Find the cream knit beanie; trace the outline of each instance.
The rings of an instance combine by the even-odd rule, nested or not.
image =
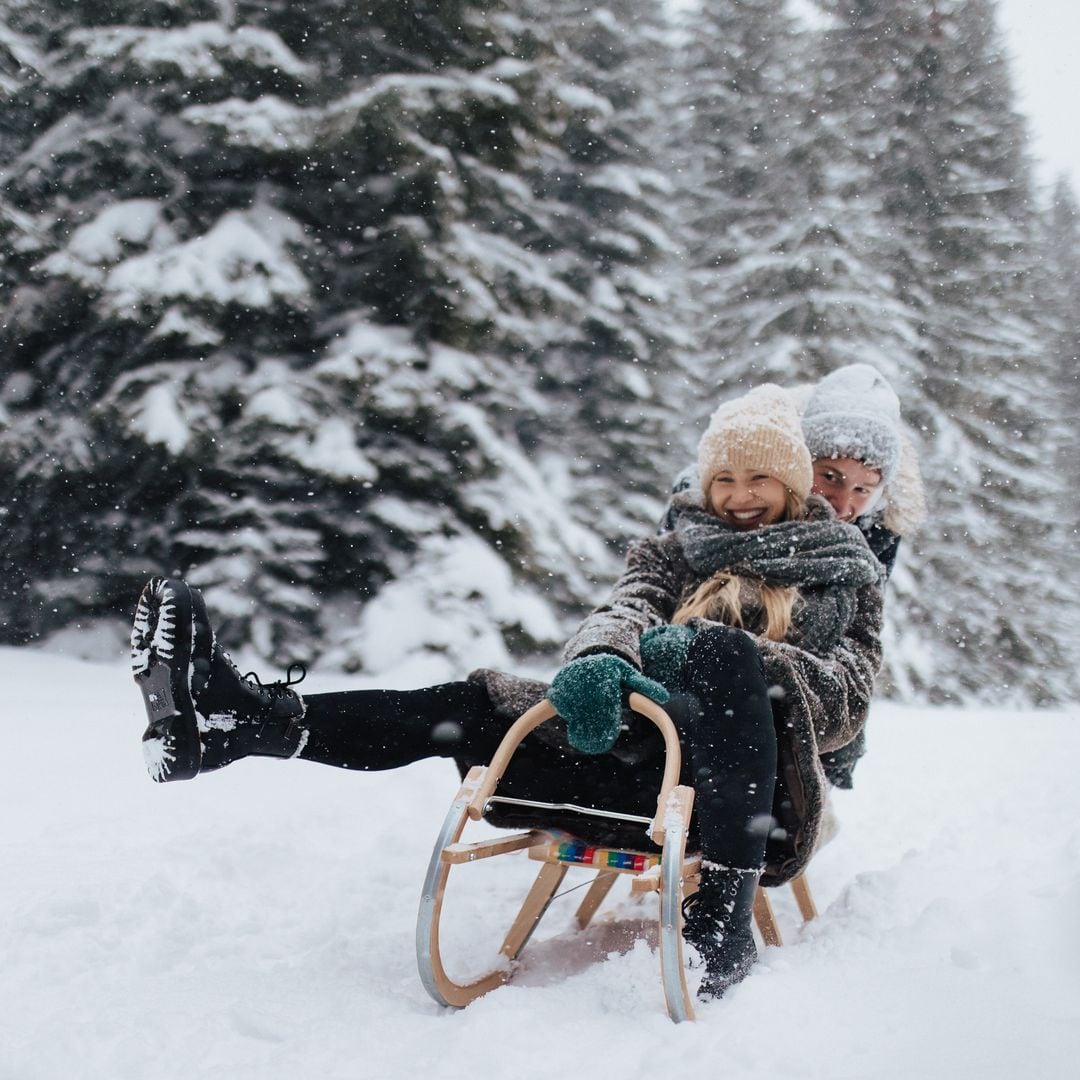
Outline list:
[[[801,498],[809,496],[813,480],[811,457],[803,438],[795,402],[789,392],[774,384],[763,384],[736,399],[721,404],[713,414],[698,447],[698,473],[703,491],[707,496],[714,476],[719,471],[730,468],[752,468],[774,477]]]

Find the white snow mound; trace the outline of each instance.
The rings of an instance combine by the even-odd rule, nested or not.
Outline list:
[[[391,773],[361,774],[292,761],[248,760],[191,782],[156,785],[147,777],[141,754],[142,703],[125,665],[81,662],[29,650],[0,649],[3,763],[0,781],[0,1076],[32,1080],[142,1080],[228,1077],[232,1080],[389,1080],[410,1076],[536,1080],[568,1075],[758,1077],[1003,1080],[1070,1075],[1080,1052],[1080,797],[1074,764],[1080,757],[1080,714],[876,708],[855,791],[834,797],[842,829],[809,869],[821,917],[804,930],[784,889],[775,898],[789,944],[765,951],[754,973],[722,1001],[700,1008],[698,1023],[675,1026],[665,1016],[656,952],[626,932],[655,909],[618,889],[595,930],[575,936],[570,923],[580,892],[554,902],[513,983],[460,1012],[446,1012],[428,1000],[414,968],[414,921],[427,859],[458,782],[453,765],[437,759]],[[482,969],[481,947],[493,948],[532,869],[515,858],[460,902],[448,901],[446,947],[461,971]],[[303,689],[342,689],[358,681],[315,672]]]

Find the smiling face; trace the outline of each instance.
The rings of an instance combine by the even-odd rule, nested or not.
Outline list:
[[[757,470],[741,468],[718,471],[711,481],[708,494],[709,507],[715,515],[735,529],[748,530],[778,522],[784,517],[787,504],[787,490],[781,481]]]
[[[849,522],[860,516],[868,507],[882,482],[880,471],[852,458],[816,459],[813,464],[814,479],[812,491],[828,501],[841,521]]]

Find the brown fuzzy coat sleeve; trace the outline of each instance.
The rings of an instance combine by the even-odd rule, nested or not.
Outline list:
[[[564,663],[591,653],[603,652],[618,655],[640,669],[640,636],[647,628],[668,623],[677,608],[688,570],[679,545],[673,534],[662,537],[648,538],[632,543],[628,549],[626,569],[616,583],[607,601],[589,614],[562,651]]]
[[[769,683],[782,691],[786,713],[802,731],[794,733],[797,737],[807,738],[806,724],[812,729],[817,754],[837,749],[853,740],[866,722],[875,679],[881,665],[882,592],[878,585],[869,585],[859,589],[855,614],[842,639],[826,656],[818,656],[786,643],[758,639]]]

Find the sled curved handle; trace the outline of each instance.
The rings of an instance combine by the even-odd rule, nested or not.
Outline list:
[[[520,716],[505,734],[483,775],[468,807],[469,818],[480,821],[486,804],[500,782],[513,755],[525,737],[542,724],[556,716],[558,712],[548,699],[543,699]],[[663,824],[671,792],[678,784],[681,768],[681,750],[678,734],[668,714],[661,706],[636,691],[629,695],[629,707],[653,722],[660,731],[665,743],[665,768],[657,803],[657,811],[649,832],[650,837],[657,845],[662,845],[665,831]]]

